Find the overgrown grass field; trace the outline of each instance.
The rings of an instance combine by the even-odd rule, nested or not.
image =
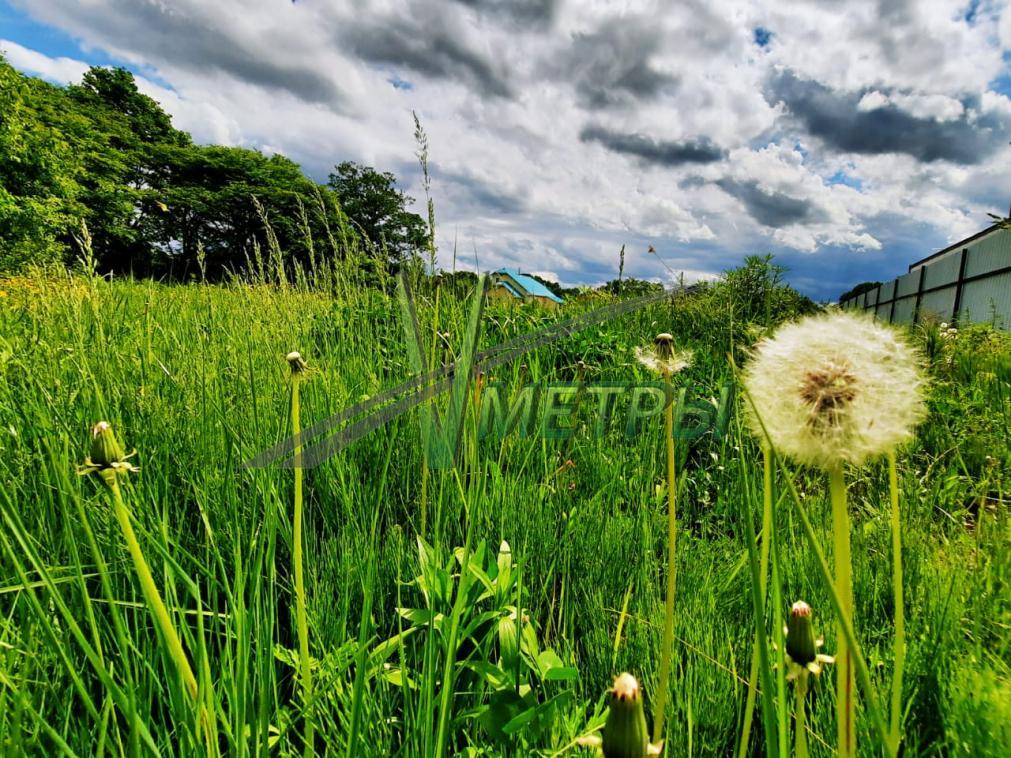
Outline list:
[[[41,274],[0,282],[0,746],[5,754],[132,755],[590,755],[577,741],[601,728],[614,675],[629,670],[642,684],[650,721],[659,682],[668,537],[665,436],[661,417],[630,439],[618,423],[598,439],[593,406],[580,405],[571,438],[476,438],[474,416],[465,421],[463,450],[457,469],[429,469],[424,461],[418,412],[405,413],[304,474],[304,575],[312,689],[308,699],[301,680],[293,566],[294,471],[284,467],[242,468],[242,462],[291,435],[292,382],[285,354],[297,349],[310,369],[299,381],[303,427],[411,377],[396,297],[373,288],[242,283],[175,285]],[[1011,519],[1008,512],[1011,339],[983,325],[950,332],[928,324],[909,333],[927,363],[929,416],[897,458],[902,527],[906,652],[901,731],[904,755],[1008,755],[1011,747]],[[664,725],[667,756],[730,756],[740,752],[756,623],[748,543],[763,514],[762,451],[745,422],[740,394],[728,427],[677,446],[677,584],[671,683]],[[483,378],[500,382],[653,381],[632,352],[667,331],[695,360],[674,379],[691,398],[715,402],[752,344],[793,314],[753,305],[728,281],[697,294],[669,299],[535,350]],[[781,460],[773,472],[775,548],[762,627],[772,642],[794,600],[806,600],[830,654],[839,644],[826,583],[797,514],[802,505],[832,563],[829,491],[822,473]],[[893,564],[887,465],[877,460],[846,475],[853,544],[854,630],[885,711],[893,673]],[[149,603],[103,480],[77,472],[91,450],[91,426],[108,420],[139,471],[117,479],[139,545],[198,682],[190,694]],[[452,361],[465,331],[468,292],[443,285],[437,307],[433,279],[416,276],[421,324],[440,361]],[[589,293],[556,312],[488,305],[482,349],[613,300]],[[832,668],[811,684],[806,728],[811,755],[832,755],[836,745],[835,677]],[[861,694],[857,725],[860,755],[880,754],[882,744]],[[759,755],[768,750],[760,704],[744,752]],[[794,693],[787,688],[773,704],[792,721]]]

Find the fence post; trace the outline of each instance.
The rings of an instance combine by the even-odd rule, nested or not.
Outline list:
[[[920,273],[917,290],[912,323],[914,325],[918,323],[923,290],[924,278],[926,269],[926,265],[924,265],[919,268]]]
[[[956,289],[951,320],[952,324],[957,324],[959,319],[964,279],[968,254],[968,248],[963,248],[961,252],[957,282],[956,283]]]
[[[898,296],[898,278],[892,281],[892,291],[890,303],[889,316],[888,323],[890,324],[894,323],[894,315],[895,307]]]

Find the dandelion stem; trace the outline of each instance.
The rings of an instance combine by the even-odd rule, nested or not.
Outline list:
[[[795,758],[807,758],[808,752],[806,733],[806,720],[805,705],[808,688],[809,671],[805,668],[801,672],[796,680],[795,693]]]
[[[845,483],[841,463],[828,468],[832,512],[836,585],[841,614],[853,624],[853,600],[850,531],[850,522],[847,508]],[[841,758],[851,758],[856,755],[855,714],[854,692],[855,686],[850,648],[845,633],[843,619],[839,619],[837,625],[837,720],[838,754]]]
[[[303,687],[303,701],[307,706],[312,700],[312,674],[309,650],[309,641],[306,606],[306,594],[303,565],[303,479],[299,388],[300,376],[295,372],[292,376],[291,403],[291,421],[294,440],[294,502],[293,553],[296,599],[296,617],[301,675]],[[312,719],[306,713],[305,718],[305,733],[304,755],[309,756],[314,754],[314,732]]]
[[[653,743],[658,743],[662,740],[665,711],[670,688],[669,682],[674,632],[674,604],[676,583],[676,466],[674,438],[674,416],[673,401],[674,395],[669,372],[664,372],[666,389],[665,427],[667,462],[668,504],[668,570],[666,592],[665,613],[659,685],[653,725]]]
[[[196,700],[198,691],[197,682],[188,658],[152,575],[130,521],[130,514],[124,502],[115,473],[102,473],[112,496],[113,510],[118,521],[137,573],[145,600],[153,614],[188,694],[192,700]]]
[[[888,453],[889,483],[890,489],[893,562],[894,626],[894,667],[891,698],[890,742],[893,753],[897,755],[901,739],[902,684],[904,668],[905,650],[905,636],[901,528],[898,485],[895,454],[893,450]]]

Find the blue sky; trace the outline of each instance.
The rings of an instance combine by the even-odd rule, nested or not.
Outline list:
[[[0,0],[0,46],[19,69],[61,83],[77,80],[88,65],[124,65],[196,140],[286,153],[321,181],[335,163],[348,158],[394,172],[422,209],[423,195],[413,139],[413,111],[428,131],[441,263],[449,267],[455,244],[461,266],[519,267],[570,284],[598,284],[615,276],[620,245],[626,245],[626,275],[668,280],[667,269],[645,251],[653,244],[670,267],[692,279],[712,278],[750,254],[771,252],[790,269],[790,282],[814,297],[830,299],[857,282],[898,276],[909,263],[987,225],[987,213],[1007,213],[1011,195],[1007,167],[1011,122],[1011,15],[1006,2],[855,2],[813,7],[760,0],[585,2],[574,0],[373,0],[366,4],[268,0],[157,3],[131,0]]]

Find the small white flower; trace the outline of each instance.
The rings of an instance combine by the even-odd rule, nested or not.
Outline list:
[[[743,377],[754,406],[748,405],[749,421],[756,436],[764,436],[756,412],[767,431],[773,447],[800,462],[825,468],[844,463],[859,464],[908,440],[926,412],[923,400],[924,380],[917,353],[893,328],[882,326],[867,318],[844,312],[815,316],[784,326],[758,348]]]

